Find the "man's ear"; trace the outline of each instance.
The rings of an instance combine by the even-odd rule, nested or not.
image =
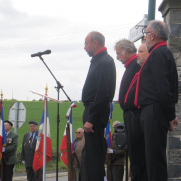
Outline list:
[[[153,42],[155,38],[156,37],[154,33],[153,32],[150,34],[150,38]]]
[[[92,42],[94,47],[96,48],[98,45],[98,41],[97,40],[93,40],[93,42]]]

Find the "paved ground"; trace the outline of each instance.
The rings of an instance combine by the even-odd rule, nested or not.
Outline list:
[[[27,181],[27,177],[26,174],[14,174],[13,179],[13,181]],[[58,181],[68,181],[68,179],[67,172],[62,172],[58,173]],[[56,173],[47,173],[46,176],[46,181],[56,181]]]
[[[13,179],[13,181],[27,181],[27,179],[26,174],[14,174]],[[56,181],[56,173],[52,172],[47,172],[46,175],[46,181]],[[68,176],[67,172],[59,172],[58,175],[58,181],[68,181],[68,177],[67,174]],[[125,175],[124,173],[124,178],[123,180],[125,181]],[[130,180],[131,179],[127,180],[130,181]]]

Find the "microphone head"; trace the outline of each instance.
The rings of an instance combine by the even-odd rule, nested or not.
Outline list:
[[[51,50],[48,50],[44,51],[44,54],[50,54],[51,52]]]

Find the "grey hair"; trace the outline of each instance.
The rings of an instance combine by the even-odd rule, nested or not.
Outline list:
[[[105,38],[101,33],[96,31],[92,31],[91,33],[90,31],[91,37],[91,42],[95,40],[97,40],[99,42],[100,46],[104,47],[105,45]]]
[[[135,47],[134,43],[129,40],[125,39],[120,39],[122,40],[119,40],[116,44],[114,48],[116,51],[116,47],[117,49],[118,47],[122,49],[123,50],[124,50],[128,49],[129,51],[129,53],[136,53],[137,51],[136,47]]]
[[[169,36],[171,31],[169,26],[161,21],[155,20],[153,20],[149,22],[149,24],[150,28],[154,30],[156,36],[160,38],[165,41],[168,40]]]
[[[79,128],[76,130],[81,129],[84,134],[84,129],[83,128]]]
[[[121,122],[117,121],[119,120],[116,121],[112,124],[115,125]]]

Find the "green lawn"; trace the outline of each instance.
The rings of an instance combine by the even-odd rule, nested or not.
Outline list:
[[[41,119],[44,103],[43,101],[23,101],[23,103],[26,108],[26,121],[23,125],[22,127],[17,129],[17,132],[19,136],[19,143],[17,151],[18,155],[21,150],[22,146],[23,137],[28,131],[29,133],[28,122],[31,121],[35,121],[39,124]],[[54,153],[56,152],[57,132],[57,103],[49,100],[48,105],[48,109],[50,124],[51,139],[53,151]],[[65,128],[67,120],[65,117],[68,109],[71,103],[65,102],[64,103],[60,103],[59,110],[60,117],[59,132],[59,148],[61,143]],[[77,128],[82,127],[83,129],[82,117],[84,109],[84,107],[82,103],[78,103],[76,102],[77,107],[73,109],[73,130],[74,136],[75,138],[75,133],[77,129]],[[114,104],[113,111],[113,120],[111,124],[115,121],[118,120],[122,122],[123,122],[123,118],[122,111],[119,105],[120,104]],[[6,120],[8,119],[9,109],[15,101],[3,101],[4,113],[4,119]],[[60,168],[64,168],[64,167],[60,161]],[[21,165],[17,165],[16,168],[22,167],[21,166]],[[50,169],[55,167],[50,166]]]

